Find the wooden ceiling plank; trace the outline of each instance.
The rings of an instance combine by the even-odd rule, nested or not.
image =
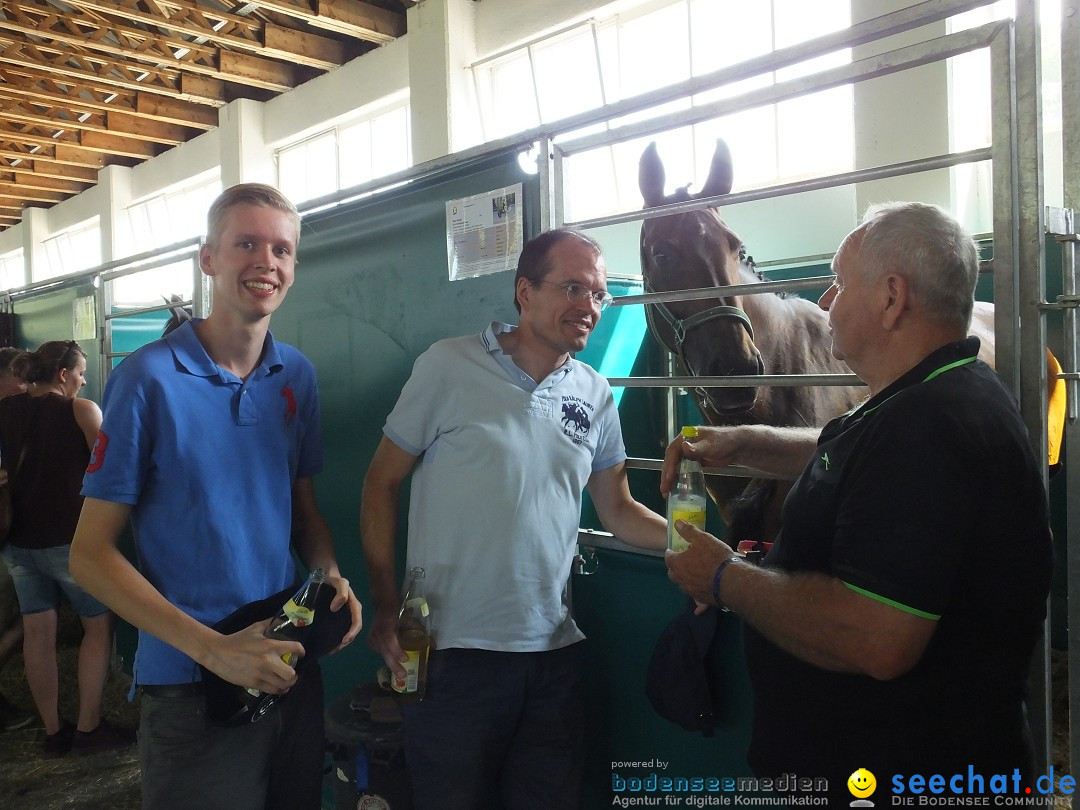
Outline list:
[[[191,139],[192,131],[186,127],[178,124],[152,120],[118,111],[106,113],[107,131],[114,134],[167,145],[174,146]]]
[[[136,97],[136,111],[138,115],[160,121],[175,123],[203,130],[210,130],[218,126],[219,120],[218,110],[207,105],[167,98],[146,93],[139,93]]]
[[[111,97],[128,98],[144,91],[143,89],[133,92],[127,89],[84,78],[73,79],[55,75],[39,69],[20,66],[0,66],[0,75],[9,80],[12,75],[34,82],[40,82],[53,89],[55,93],[64,96],[88,93],[106,98]],[[199,83],[186,93],[182,89],[179,94],[161,94],[160,97],[181,99],[202,104],[212,109],[225,105],[225,87],[223,82],[212,80]],[[147,87],[145,93],[157,95],[152,88]]]
[[[181,91],[179,95],[171,96],[178,99],[200,103],[207,103],[207,100],[213,99],[212,106],[221,107],[226,104],[226,85],[224,81],[216,78],[185,73],[181,78]]]
[[[44,177],[33,174],[17,173],[13,179],[13,186],[21,188],[44,190],[52,190],[70,194],[77,194],[87,189],[91,184],[69,180],[58,180]]]
[[[103,73],[84,67],[74,67],[71,62],[81,63],[76,54],[67,53],[66,58],[48,60],[42,52],[35,53],[33,48],[21,47],[21,43],[14,47],[5,47],[0,50],[0,62],[22,68],[33,68],[47,71],[69,79],[82,80],[115,86],[131,90],[142,90],[170,95],[179,93],[177,87],[181,75],[175,71],[166,77],[171,81],[164,85],[136,79],[125,66],[112,63],[108,66],[116,70],[120,76],[110,72]],[[159,74],[154,78],[162,78],[163,71],[146,71],[147,75]]]
[[[55,203],[63,200],[67,196],[61,192],[54,192],[32,189],[16,190],[13,184],[0,183],[0,197],[10,196],[16,198],[26,200],[31,200],[36,202]]]
[[[357,0],[315,0],[314,8],[305,0],[250,0],[252,5],[302,20],[313,26],[384,45],[406,33],[406,23],[404,15]]]
[[[43,72],[68,83],[76,81],[84,83],[88,86],[157,93],[168,96],[222,106],[225,102],[224,82],[212,79],[205,82],[188,83],[186,74],[177,74],[175,83],[163,86],[151,82],[100,74],[95,71],[83,68],[77,68],[64,64],[56,64],[26,55],[20,48],[2,48],[0,52],[0,63],[6,64],[38,74]]]
[[[291,89],[300,83],[296,66],[257,57],[222,50],[219,64],[221,77],[234,81],[279,92]]]
[[[294,60],[306,65],[324,70],[330,70],[345,63],[350,55],[346,44],[334,39],[266,23],[264,30],[263,54],[285,60]]]
[[[57,163],[47,160],[33,159],[27,162],[31,168],[25,169],[20,166],[8,167],[8,170],[18,173],[28,172],[38,177],[52,178],[90,184],[94,184],[98,181],[97,170],[82,166]]]
[[[54,162],[70,164],[85,167],[100,168],[113,163],[122,161],[111,159],[108,154],[69,144],[57,144],[54,148],[52,159]]]
[[[179,15],[155,14],[146,12],[138,3],[131,0],[120,2],[113,0],[65,0],[69,5],[105,13],[120,20],[137,22],[180,32],[195,37],[204,36],[211,39],[216,36],[215,23],[230,23],[233,29],[244,33],[235,35],[236,39],[259,40],[260,21],[222,11],[201,7],[194,3],[174,2],[156,4],[185,12]],[[202,24],[189,24],[193,11],[197,19],[203,19]]]
[[[51,90],[39,87],[31,79],[21,76],[15,76],[8,70],[0,69],[0,98],[23,100],[32,103],[53,106],[64,105],[75,113],[118,110],[130,112],[137,112],[136,102],[137,94],[119,93],[108,103],[100,98],[87,88],[77,88],[67,93],[57,90]],[[212,109],[201,105],[193,105],[208,110]]]
[[[143,119],[136,115],[126,114],[120,111],[108,112],[104,114],[96,113],[84,119],[67,119],[52,115],[43,115],[25,110],[16,104],[9,107],[2,113],[7,120],[18,121],[38,127],[78,132],[90,132],[118,135],[170,146],[178,145],[190,139],[191,131],[180,125]]]
[[[79,144],[85,149],[141,159],[146,159],[156,156],[158,152],[153,143],[128,136],[120,136],[89,131],[85,131],[80,134]]]
[[[31,153],[26,152],[21,145],[0,133],[0,157],[11,159],[23,159],[32,161],[36,171],[47,176],[65,177],[68,169],[74,170],[75,174],[70,176],[79,177],[79,172],[92,171],[96,177],[97,170],[108,163],[121,161],[106,161],[104,156],[64,144],[54,144],[50,146],[43,146],[39,152]]]

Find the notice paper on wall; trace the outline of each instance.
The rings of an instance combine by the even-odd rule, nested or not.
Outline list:
[[[523,231],[522,220],[522,183],[479,194],[446,202],[447,244],[449,275],[450,281],[516,269],[517,260],[522,248]]]

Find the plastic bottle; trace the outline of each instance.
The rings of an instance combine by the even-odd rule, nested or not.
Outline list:
[[[424,593],[424,568],[414,566],[410,571],[408,583],[397,621],[396,632],[398,642],[409,659],[403,663],[406,673],[404,678],[393,677],[392,686],[400,702],[413,702],[422,700],[425,694],[428,661],[431,645],[430,622],[430,609]]]
[[[269,638],[294,641],[303,641],[315,619],[315,611],[319,589],[325,581],[325,571],[320,568],[313,568],[307,579],[297,591],[282,607],[263,635]],[[244,700],[251,712],[250,721],[254,722],[262,717],[278,699],[277,695],[262,692],[253,688],[246,688]],[[292,652],[283,655],[282,660],[291,667],[295,668],[300,658]]]
[[[706,491],[703,471],[698,460],[683,458],[680,462],[676,478],[672,486],[667,500],[668,540],[667,547],[673,551],[680,552],[686,549],[689,544],[675,529],[675,521],[684,520],[704,531],[706,515]],[[698,434],[697,427],[687,426],[682,428],[681,435],[685,438],[695,438]]]

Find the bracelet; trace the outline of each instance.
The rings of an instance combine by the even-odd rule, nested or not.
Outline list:
[[[723,612],[729,612],[729,608],[726,607],[720,597],[719,591],[722,575],[729,564],[741,559],[739,556],[732,556],[720,563],[716,569],[713,577],[712,586],[712,595],[718,609]]]

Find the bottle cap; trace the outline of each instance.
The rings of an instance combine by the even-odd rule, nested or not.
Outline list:
[[[684,438],[696,438],[699,433],[698,426],[691,426],[687,425],[689,426],[684,426],[681,430],[681,436]]]

